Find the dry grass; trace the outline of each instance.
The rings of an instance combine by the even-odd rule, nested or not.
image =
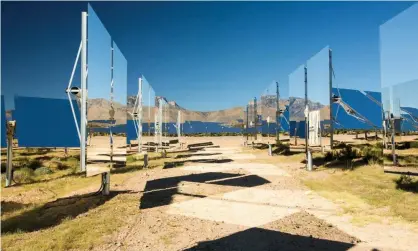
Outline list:
[[[104,196],[80,200],[79,205],[83,204],[93,208],[75,218],[69,217],[64,218],[57,222],[53,218],[61,214],[63,209],[67,209],[70,207],[51,209],[46,217],[42,217],[39,219],[48,220],[54,225],[44,229],[35,230],[26,232],[18,229],[12,233],[7,233],[2,236],[2,244],[3,250],[59,250],[80,249],[85,250],[90,249],[103,242],[103,236],[109,235],[116,229],[123,226],[127,221],[130,215],[138,213],[137,205],[138,201],[137,195],[133,194],[119,194],[101,204]],[[33,223],[32,217],[39,216],[39,211],[33,210],[18,219],[27,223],[22,227],[31,227],[27,225]],[[72,211],[66,210],[65,214],[71,215]],[[100,206],[94,207],[94,203],[100,204]],[[123,214],[114,213],[116,211],[123,212]],[[76,210],[72,206],[71,209]]]
[[[323,179],[305,179],[305,184],[310,188],[317,191],[325,197],[337,202],[342,205],[346,212],[355,215],[354,222],[366,223],[369,221],[374,221],[370,215],[380,216],[382,217],[389,216],[408,221],[418,223],[418,212],[416,209],[418,206],[418,197],[415,191],[408,191],[399,187],[396,182],[400,176],[385,174],[380,166],[371,165],[369,166],[362,166],[350,171],[337,171]]]
[[[103,243],[105,237],[124,225],[128,220],[130,215],[138,214],[138,193],[127,191],[111,192],[111,196],[92,195],[100,186],[100,176],[86,178],[84,173],[77,173],[78,160],[65,169],[53,168],[53,174],[34,175],[31,183],[17,185],[2,189],[2,250],[50,250],[89,249]],[[132,156],[126,167],[111,170],[111,190],[120,189],[126,181],[138,172],[143,171],[143,158],[139,156]],[[25,158],[34,159],[42,157],[40,167],[51,161],[50,157],[62,162],[75,161],[71,159],[61,159],[62,155],[52,151],[39,153],[34,151],[29,155],[23,154]],[[163,160],[158,153],[149,153],[149,168],[155,168],[162,167],[165,161],[170,161],[174,155],[170,154]],[[22,154],[17,154],[17,159],[22,158]],[[70,154],[77,155],[76,151]],[[124,212],[119,214],[114,212]]]

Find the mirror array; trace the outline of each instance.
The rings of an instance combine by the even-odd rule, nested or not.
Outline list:
[[[87,161],[86,166],[87,176],[96,175],[110,171],[111,165],[123,166],[126,161],[126,152],[124,136],[126,125],[126,81],[127,67],[126,60],[114,42],[99,18],[90,5],[88,6],[87,37],[87,63],[88,71],[87,88],[88,92],[87,107]]]
[[[130,147],[130,148],[137,152],[142,152],[143,149],[149,150],[153,150],[156,148],[155,144],[156,142],[154,138],[155,132],[155,128],[154,124],[155,120],[155,92],[144,76],[141,76],[134,85],[129,85],[128,90],[128,95],[127,112],[128,116],[127,127],[127,143]]]
[[[246,134],[247,142],[256,142],[262,140],[258,134],[261,132],[260,126],[261,124],[261,116],[260,112],[261,110],[256,97],[255,97],[249,101],[246,108],[246,117],[245,122]]]
[[[418,73],[417,69],[418,61],[418,31],[416,28],[418,24],[418,4],[414,4],[409,8],[380,26],[380,42],[381,88],[382,103],[384,118],[383,125],[384,133],[383,137],[384,149],[383,161],[385,166],[418,166],[418,134],[418,103],[417,99],[418,87]]]
[[[323,152],[325,148],[331,149],[330,135],[332,134],[330,110],[330,88],[331,82],[330,52],[329,47],[325,47],[290,74],[288,79],[289,86],[290,132],[290,136],[295,140],[291,140],[291,144],[295,146],[302,145],[309,146],[312,150],[320,148]],[[298,141],[298,138],[303,140]]]
[[[260,98],[259,105],[260,109],[261,120],[261,124],[262,142],[269,144],[275,143],[288,142],[289,128],[289,93],[288,84],[281,84],[277,82],[272,82],[263,92]]]
[[[169,101],[163,97],[163,124],[165,141],[165,145],[171,145],[179,143],[181,139],[182,111],[175,101]]]
[[[266,88],[261,95],[259,101],[261,120],[261,129],[262,137],[261,141],[268,144],[272,143],[277,138],[277,134],[279,133],[277,112],[278,104],[278,83],[274,82]]]
[[[162,149],[168,144],[169,116],[169,104],[166,98],[160,96],[156,96],[157,111],[155,115],[155,141],[158,142],[158,146],[161,150]]]
[[[306,65],[307,71],[307,86],[308,108],[309,112],[307,120],[308,124],[308,141],[309,147],[321,147],[321,149],[330,148],[330,136],[331,132],[330,119],[330,90],[331,86],[330,73],[331,72],[330,65],[330,48],[327,46],[321,50],[307,61]]]
[[[384,165],[418,166],[418,137],[418,102],[416,96],[418,89],[418,72],[414,66],[418,65],[418,33],[415,28],[418,23],[418,3],[380,26],[380,54],[381,76],[380,91],[342,87],[334,83],[335,77],[332,62],[332,52],[329,46],[323,48],[290,73],[286,83],[273,82],[264,89],[261,95],[251,99],[245,107],[234,107],[227,110],[199,112],[186,109],[162,96],[158,96],[143,75],[138,78],[138,83],[128,89],[127,60],[91,6],[88,4],[87,37],[87,64],[88,68],[87,87],[87,139],[80,139],[81,118],[80,113],[80,97],[76,95],[70,101],[61,96],[56,97],[32,95],[30,89],[15,96],[13,118],[17,121],[16,142],[18,147],[79,147],[82,140],[87,146],[87,176],[108,172],[113,167],[126,166],[128,148],[138,151],[167,149],[170,145],[180,143],[182,135],[217,135],[242,134],[248,142],[273,144],[288,143],[290,147],[322,152],[349,146],[360,150],[369,147],[382,152]],[[1,147],[6,147],[5,123],[2,123]],[[6,121],[6,112],[2,95],[1,121]],[[43,118],[38,118],[40,110]]]

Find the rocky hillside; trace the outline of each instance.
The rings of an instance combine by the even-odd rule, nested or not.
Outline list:
[[[174,101],[168,101],[163,111],[167,122],[177,122],[178,111],[181,111],[182,121],[191,121],[218,122],[228,124],[235,124],[239,120],[244,120],[244,107],[235,107],[227,109],[214,111],[205,112],[189,110],[182,107]],[[109,117],[110,102],[102,99],[94,99],[89,100],[88,109],[88,114],[89,120],[107,120]],[[274,95],[269,96],[264,96],[259,100],[257,102],[257,113],[262,115],[264,119],[270,116],[272,120],[274,120],[276,111],[276,99]],[[296,98],[290,98],[290,100],[280,100],[279,105],[281,109],[285,109],[285,107],[289,105],[293,108],[295,112],[291,114],[293,120],[304,119],[304,111],[305,107],[304,103],[304,99]],[[117,122],[123,120],[124,116],[131,120],[130,115],[126,115],[126,112],[131,110],[135,102],[135,97],[133,96],[128,97],[127,107],[117,103],[115,104],[116,112],[115,117]],[[143,120],[153,122],[157,111],[156,107],[143,106]],[[319,103],[309,101],[309,106],[313,109],[321,109],[321,117],[324,119],[329,119],[329,106],[325,106]]]
[[[167,105],[164,108],[163,114],[167,114],[167,122],[176,122],[178,115],[178,111],[182,111],[181,112],[182,121],[194,121],[213,122],[217,122],[229,124],[234,124],[238,120],[243,119],[244,115],[243,107],[235,107],[223,110],[204,112],[189,110],[184,108],[179,105],[174,101],[167,101]],[[154,122],[154,114],[158,109],[154,107],[143,106],[143,120]],[[135,102],[135,96],[128,97],[128,110],[132,109]]]

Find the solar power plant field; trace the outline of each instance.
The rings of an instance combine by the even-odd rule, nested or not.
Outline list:
[[[1,43],[1,188],[1,251],[34,250],[151,250],[232,250],[255,251],[274,250],[417,251],[418,236],[418,2],[307,2],[293,3],[261,1],[203,2],[70,2],[47,1],[9,2],[2,2]]]
[[[289,89],[287,84],[280,84],[277,82],[272,82],[263,92],[260,97],[259,101],[261,120],[261,124],[260,128],[263,138],[262,142],[272,143],[277,141],[277,136],[282,139],[282,141],[288,139],[289,131],[289,98],[288,93]]]

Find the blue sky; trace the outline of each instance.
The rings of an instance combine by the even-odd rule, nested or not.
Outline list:
[[[333,49],[336,83],[340,87],[357,89],[380,90],[379,53],[379,26],[414,3],[408,2],[197,2],[93,2],[92,6],[128,61],[128,85],[136,85],[139,74],[144,74],[156,93],[178,102],[181,106],[196,110],[213,110],[245,105],[251,97],[258,96],[275,80],[286,84],[290,73],[327,45]],[[6,106],[10,106],[14,95],[65,98],[65,91],[80,41],[81,11],[87,11],[87,4],[82,2],[2,2],[2,93],[6,95]]]

